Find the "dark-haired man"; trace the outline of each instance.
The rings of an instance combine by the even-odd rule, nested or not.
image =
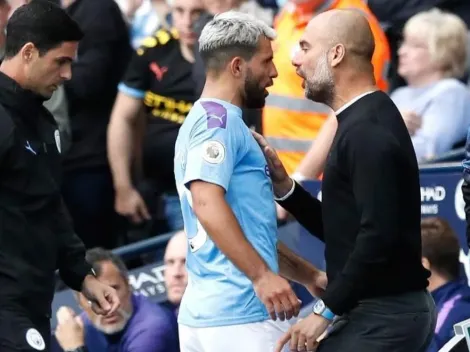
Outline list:
[[[112,252],[101,248],[95,248],[87,251],[86,260],[93,266],[100,281],[104,282],[115,288],[121,300],[121,308],[112,315],[105,317],[97,315],[87,306],[87,299],[81,293],[76,296],[83,312],[77,316],[72,308],[63,306],[57,311],[58,326],[55,332],[55,337],[64,351],[91,352],[116,351],[123,352],[179,352],[178,333],[176,318],[173,312],[151,301],[142,295],[132,292],[132,287],[129,282],[128,271],[122,259]]]
[[[42,104],[63,82],[71,78],[71,63],[76,55],[78,43],[82,36],[81,28],[61,9],[48,1],[34,1],[17,9],[8,22],[4,60],[0,67],[0,285],[0,351],[47,351],[49,347],[50,328],[49,323],[51,303],[54,291],[54,273],[57,268],[65,283],[73,289],[84,293],[93,309],[100,314],[112,314],[119,307],[119,299],[114,289],[98,282],[91,267],[86,261],[83,244],[74,233],[60,195],[60,135],[54,120]]]

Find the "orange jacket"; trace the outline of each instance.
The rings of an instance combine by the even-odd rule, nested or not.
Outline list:
[[[276,19],[275,26],[278,36],[273,44],[274,60],[279,76],[274,80],[274,84],[269,90],[270,94],[267,98],[265,108],[263,112],[263,134],[277,151],[289,174],[293,173],[307,152],[331,110],[327,106],[307,100],[304,96],[304,90],[301,86],[302,80],[296,73],[291,61],[295,50],[308,22],[311,18],[313,13],[318,13],[332,9],[356,8],[362,11],[367,15],[375,40],[375,50],[372,61],[374,68],[377,84],[380,89],[387,91],[388,85],[386,78],[390,57],[390,51],[387,39],[377,20],[370,11],[363,0],[312,0],[301,6],[288,2]]]

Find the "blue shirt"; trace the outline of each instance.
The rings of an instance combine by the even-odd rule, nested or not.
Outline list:
[[[123,331],[119,333],[111,335],[107,335],[95,328],[92,323],[84,313],[82,316],[84,321],[85,333],[85,341],[88,352],[179,352],[179,346],[177,322],[174,313],[156,304],[151,302],[143,296],[135,294],[132,295],[133,310],[133,314]]]
[[[467,86],[455,79],[449,78],[438,81],[430,85],[416,88],[407,86],[399,88],[391,94],[391,98],[401,111],[411,111],[421,116],[422,120],[422,125],[411,138],[413,143],[416,154],[419,161],[434,156],[438,156],[451,150],[454,144],[465,140],[467,129],[470,125],[470,93]]]
[[[215,245],[198,220],[192,208],[192,200],[189,188],[190,181],[200,180],[218,185],[226,191],[226,200],[234,213],[246,238],[265,261],[273,272],[278,272],[277,243],[277,222],[272,185],[264,155],[242,118],[241,109],[224,101],[213,99],[201,99],[194,104],[180,130],[175,148],[175,159],[174,168],[177,187],[180,198],[186,233],[189,241],[189,248],[187,260],[188,285],[181,303],[178,320],[182,324],[194,327],[207,327],[250,323],[268,320],[268,314],[262,302],[257,298],[251,282]]]
[[[438,352],[454,335],[454,330],[453,326],[458,323],[470,318],[470,288],[467,283],[466,277],[458,280],[451,281],[431,292],[433,298],[435,302],[438,314],[434,337],[427,351],[428,352]]]

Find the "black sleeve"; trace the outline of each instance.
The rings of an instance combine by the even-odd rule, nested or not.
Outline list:
[[[66,285],[76,291],[81,291],[83,281],[86,275],[90,274],[92,268],[85,258],[86,251],[83,243],[73,230],[72,222],[69,214],[61,198],[57,198],[57,217],[54,222],[55,230],[60,242],[58,257],[58,267],[60,276]]]
[[[116,47],[121,41],[120,35],[122,34],[114,16],[114,9],[109,6],[96,6],[93,20],[90,20],[90,27],[84,29],[85,35],[79,44],[78,59],[72,65],[72,79],[63,83],[67,94],[67,99],[72,102],[93,99],[102,95],[107,88],[109,83],[109,71],[115,69],[117,60],[114,56],[116,53]]]
[[[147,58],[149,52],[148,49],[141,47],[135,51],[130,61],[124,76],[119,85],[119,91],[135,98],[143,99],[147,90],[149,90],[151,73],[149,67],[150,62]]]
[[[323,241],[324,238],[321,202],[307,191],[303,187],[297,183],[295,183],[294,192],[286,199],[282,201],[278,201],[279,204],[295,217],[298,222],[308,231]]]
[[[340,315],[357,304],[358,291],[362,287],[361,283],[374,279],[375,268],[389,261],[392,254],[391,248],[394,248],[400,232],[398,227],[400,215],[398,198],[402,187],[399,183],[400,166],[397,152],[399,147],[392,136],[386,131],[380,128],[373,128],[369,125],[361,124],[354,127],[350,130],[340,146],[341,150],[347,157],[344,162],[350,176],[355,200],[361,216],[359,232],[352,252],[349,257],[343,270],[334,281],[329,284],[323,297],[324,302],[335,314]],[[332,235],[340,237],[341,233]]]

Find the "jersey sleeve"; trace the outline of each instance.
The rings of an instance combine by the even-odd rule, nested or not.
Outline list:
[[[134,53],[129,64],[123,79],[120,83],[118,87],[119,91],[131,97],[138,99],[144,99],[145,93],[149,88],[150,82],[150,77],[147,58],[148,52],[142,48],[138,48]]]
[[[242,121],[241,117],[235,116],[229,120],[227,118],[227,109],[222,105],[212,102],[203,102],[204,111],[193,129],[189,139],[184,179],[184,183],[188,189],[192,181],[199,180],[219,185],[227,191],[229,187],[230,182],[235,166],[244,154],[246,150],[245,134],[242,128]]]
[[[152,71],[152,61],[159,58],[159,56],[165,56],[168,52],[168,45],[178,39],[178,33],[174,30],[159,29],[153,35],[148,37],[143,40],[140,47],[134,52],[123,79],[119,85],[118,88],[120,92],[137,99],[143,99],[146,93],[150,88],[151,82],[154,75]]]

